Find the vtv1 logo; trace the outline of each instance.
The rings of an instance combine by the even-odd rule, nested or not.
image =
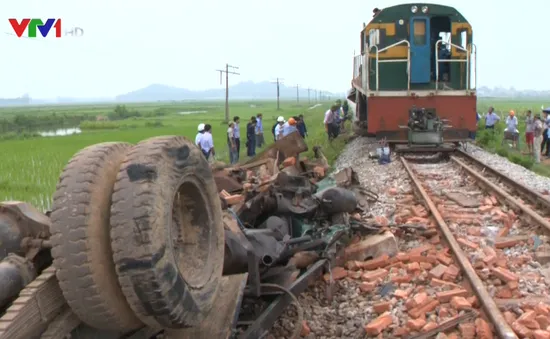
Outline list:
[[[36,38],[39,31],[43,38],[48,36],[53,26],[56,38],[60,38],[62,35],[62,19],[60,18],[56,19],[52,18],[47,19],[45,23],[40,19],[34,18],[25,18],[20,21],[12,17],[9,21],[15,34],[20,38],[22,37],[26,29],[27,31],[27,38]],[[74,36],[78,37],[83,35],[84,32],[82,28],[74,27],[66,32],[65,30],[65,35]]]

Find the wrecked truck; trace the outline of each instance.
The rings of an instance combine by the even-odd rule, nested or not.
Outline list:
[[[328,165],[319,147],[315,149],[315,159],[299,158],[308,147],[298,133],[291,133],[242,166],[212,168],[192,142],[183,137],[169,136],[150,138],[135,145],[112,142],[93,145],[81,150],[68,163],[60,176],[53,198],[52,211],[44,214],[25,202],[0,202],[0,339],[55,338],[259,338],[265,335],[280,315],[312,281],[334,266],[351,237],[379,233],[380,229],[349,218],[351,213],[364,211],[377,195],[360,188],[355,172],[348,168],[325,178]]]

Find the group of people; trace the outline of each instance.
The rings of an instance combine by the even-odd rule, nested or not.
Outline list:
[[[345,128],[345,121],[350,120],[349,113],[349,107],[346,100],[343,105],[341,100],[337,100],[334,105],[332,105],[330,109],[325,112],[324,122],[325,130],[327,133],[329,141],[337,137]]]
[[[247,156],[252,157],[256,155],[256,149],[263,147],[265,143],[263,123],[263,115],[260,113],[255,116],[252,116],[246,126],[246,140],[245,145],[247,149]],[[272,133],[275,141],[297,130],[303,138],[307,137],[307,129],[302,115],[290,117],[287,121],[280,115],[272,129]],[[226,136],[229,153],[229,159],[231,164],[237,163],[240,158],[241,139],[240,124],[240,117],[236,116],[228,124]],[[211,156],[215,156],[215,152],[212,134],[212,125],[202,123],[198,125],[198,132],[195,139],[195,143],[201,150],[208,161]]]
[[[526,114],[525,124],[526,122],[525,138],[529,153],[534,156],[535,162],[540,163],[542,156],[550,157],[550,116],[548,110],[543,110],[544,118],[541,118],[541,114],[538,113],[533,116],[532,111],[528,110]],[[518,120],[513,110],[511,110],[505,121],[506,127],[504,131],[506,133],[510,133],[516,137],[513,140],[515,148],[517,139],[519,137]],[[490,107],[485,117],[485,129],[494,129],[495,125],[501,120],[500,116],[494,112],[494,108]]]
[[[276,123],[272,127],[272,133],[274,141],[280,140],[282,138],[296,131],[300,134],[302,138],[307,138],[307,128],[305,123],[303,113],[298,116],[294,116],[289,118],[287,122],[283,116],[278,116]]]

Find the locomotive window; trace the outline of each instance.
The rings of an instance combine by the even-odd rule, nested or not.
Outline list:
[[[423,19],[415,19],[413,22],[414,44],[418,46],[426,45],[427,41],[426,32],[426,21]]]
[[[467,31],[463,30],[462,32],[461,30],[461,44],[462,48],[467,49],[467,42],[468,44],[467,37]]]
[[[369,46],[371,46],[378,45],[380,42],[380,33],[379,29],[371,29],[369,32]]]

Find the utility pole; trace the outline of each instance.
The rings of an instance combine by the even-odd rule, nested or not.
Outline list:
[[[310,90],[309,86],[307,90],[308,92],[308,104],[311,104],[310,95],[311,88]]]
[[[276,81],[275,81],[271,83],[275,83],[277,86],[277,110],[280,110],[280,84],[282,84],[282,80],[285,80],[281,78],[276,78]]]
[[[229,71],[229,68],[235,69],[239,69],[240,68],[236,66],[232,66],[226,63],[225,70],[215,70],[220,73],[220,84],[222,84],[222,73],[225,73],[225,122],[228,123],[229,121],[229,104],[228,79],[228,75],[230,74],[239,75],[241,74],[231,71]]]
[[[299,103],[299,85],[296,85],[296,91],[297,99],[297,103]]]

